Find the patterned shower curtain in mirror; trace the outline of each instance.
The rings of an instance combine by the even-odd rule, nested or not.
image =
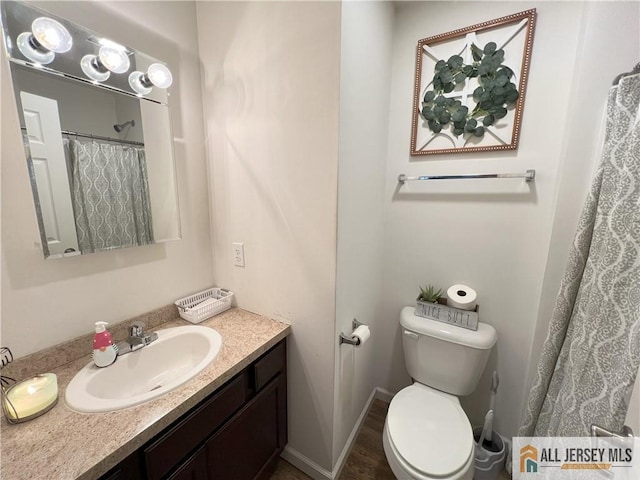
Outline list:
[[[610,92],[607,105],[606,132],[602,161],[598,169],[580,219],[538,367],[537,374],[529,395],[528,405],[522,418],[518,436],[586,436],[593,423],[616,433],[622,430],[640,361],[640,75],[625,76]]]
[[[83,254],[112,249],[153,243],[153,234],[146,163],[144,149],[125,145],[75,138],[65,141],[71,166],[72,197],[79,247]]]

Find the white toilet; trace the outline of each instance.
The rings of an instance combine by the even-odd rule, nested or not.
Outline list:
[[[474,472],[474,442],[471,424],[461,407],[457,396],[465,396],[473,392],[484,369],[491,349],[498,339],[494,327],[479,322],[478,331],[474,331],[416,316],[413,307],[403,307],[400,316],[406,368],[415,383],[397,393],[391,401],[385,423],[383,438],[385,454],[393,472],[398,479],[441,480],[472,480]]]

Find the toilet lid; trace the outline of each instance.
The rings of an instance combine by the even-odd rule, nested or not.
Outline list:
[[[431,476],[449,476],[463,468],[473,451],[473,434],[468,418],[458,403],[442,394],[420,385],[413,385],[402,390],[392,399],[387,416],[388,436],[403,460],[419,471]]]

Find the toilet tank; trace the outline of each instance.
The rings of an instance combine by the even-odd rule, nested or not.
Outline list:
[[[496,330],[490,325],[479,322],[477,331],[470,330],[414,315],[415,307],[407,306],[401,310],[400,319],[406,368],[411,377],[417,382],[456,396],[470,395],[475,389],[488,359],[491,349],[497,340]]]

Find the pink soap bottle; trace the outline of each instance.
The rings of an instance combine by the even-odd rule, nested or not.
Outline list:
[[[95,335],[93,341],[93,360],[96,366],[101,367],[105,367],[114,363],[117,357],[117,346],[113,344],[111,334],[104,328],[109,324],[106,322],[99,322],[101,321],[95,323]]]

